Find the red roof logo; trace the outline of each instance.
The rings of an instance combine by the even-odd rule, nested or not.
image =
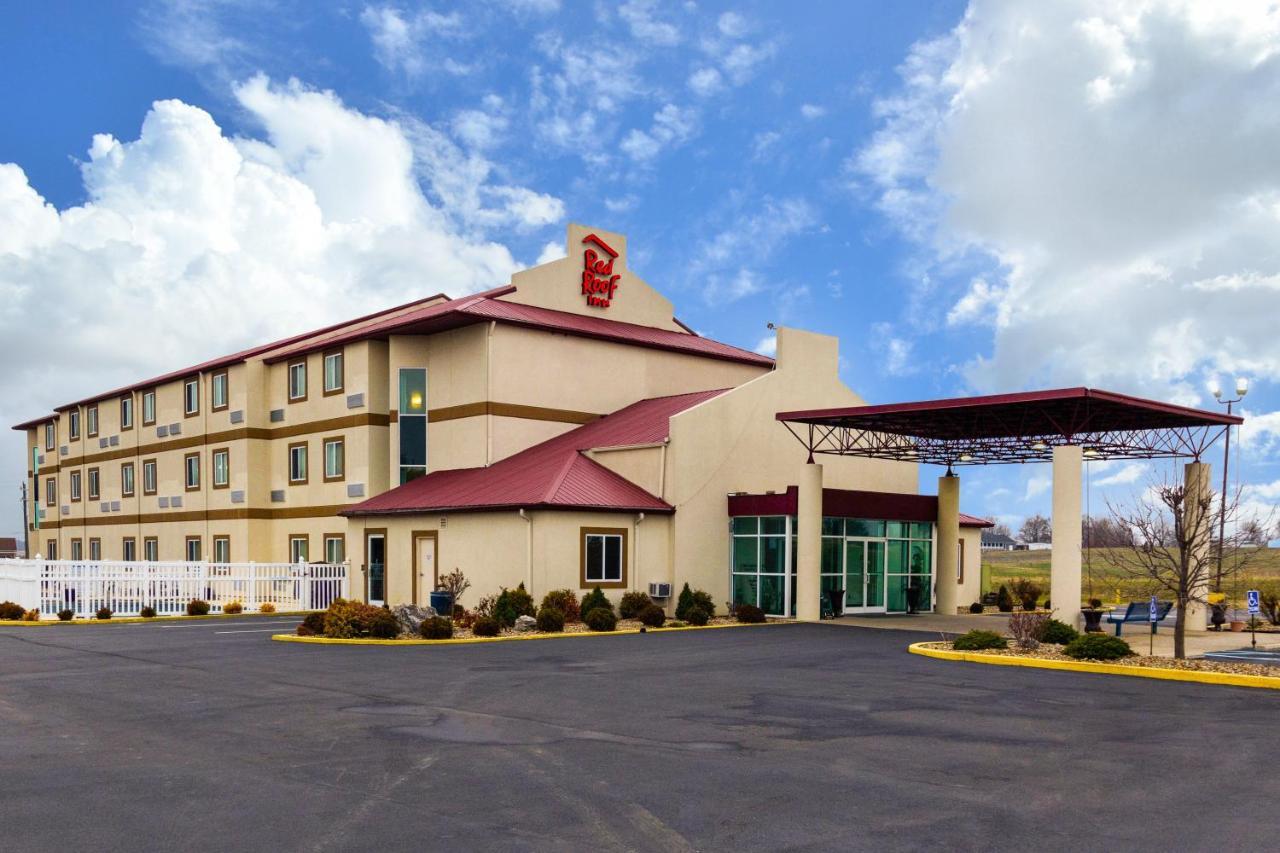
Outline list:
[[[604,258],[596,249],[588,247],[583,252],[583,268],[581,281],[582,293],[590,307],[608,308],[616,293],[621,276],[613,273],[613,264],[619,254],[594,233],[584,237],[583,245],[592,244],[604,253]]]

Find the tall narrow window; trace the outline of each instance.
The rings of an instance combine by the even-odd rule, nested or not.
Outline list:
[[[91,468],[87,470],[88,490],[88,496],[89,500],[100,500],[100,477],[98,468]]]
[[[126,537],[122,539],[122,559],[127,562],[137,561],[137,557],[136,538],[132,537]]]
[[[297,402],[307,400],[307,365],[305,359],[288,363],[288,398],[290,402]]]
[[[92,405],[86,408],[86,427],[87,437],[97,437],[99,433],[99,428],[98,409],[97,405]]]
[[[122,497],[132,497],[135,493],[135,470],[133,461],[121,464],[121,489]]]
[[[199,377],[193,377],[186,380],[183,385],[184,405],[184,415],[188,417],[199,414]]]
[[[55,449],[56,443],[56,423],[52,422],[45,425],[45,450],[50,453]]]
[[[307,459],[307,446],[305,442],[288,445],[288,465],[289,481],[291,485],[304,484],[308,482]]]
[[[341,393],[344,387],[344,365],[343,352],[339,351],[325,353],[323,357],[324,383],[323,392],[325,396]]]
[[[69,431],[69,440],[74,442],[80,439],[80,414],[78,409],[73,409],[68,413]]]
[[[49,507],[55,506],[57,502],[57,479],[54,477],[48,477],[45,481],[45,505]]]
[[[325,542],[325,562],[331,564],[337,564],[345,561],[345,534],[325,534],[324,544]]]
[[[156,421],[156,393],[153,389],[142,394],[142,422],[144,426],[154,425]]]
[[[100,538],[89,538],[89,561],[102,561],[101,542]]]
[[[74,561],[83,561],[83,544],[81,539],[77,538],[73,538],[70,542],[70,559]]]
[[[157,462],[154,458],[149,460],[144,460],[142,464],[143,482],[143,495],[155,495],[158,490],[158,479]]]
[[[343,480],[345,475],[345,446],[344,439],[340,437],[325,438],[323,443],[324,453],[324,482],[331,482]]]
[[[398,415],[400,484],[406,483],[427,473],[427,378],[425,369],[403,368],[399,372],[399,406]]]
[[[213,549],[213,562],[218,563],[228,563],[231,561],[230,554],[230,538],[227,536],[214,536],[212,541]]]
[[[185,454],[184,460],[185,474],[185,491],[197,491],[200,487],[200,458],[199,453]]]
[[[143,560],[150,562],[157,562],[159,558],[158,555],[158,537],[145,537],[143,541]]]
[[[228,409],[229,403],[228,371],[224,370],[212,375],[210,379],[211,385],[211,411],[219,411]]]
[[[120,427],[123,432],[132,429],[133,425],[133,398],[131,394],[120,399]]]
[[[81,484],[82,480],[80,471],[72,471],[69,476],[70,494],[70,498],[72,502],[79,502],[81,499]]]
[[[190,562],[199,562],[202,558],[202,541],[200,537],[196,536],[187,536],[185,542],[185,546],[186,560]]]
[[[296,534],[289,537],[290,559],[291,563],[305,562],[309,561],[309,536],[301,534]]]
[[[211,451],[212,483],[213,488],[229,488],[229,448],[220,448]]]
[[[58,560],[58,544],[56,540],[47,540],[46,545],[46,558],[50,560]]]

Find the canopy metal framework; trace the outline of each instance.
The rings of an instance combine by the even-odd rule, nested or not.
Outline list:
[[[857,407],[782,412],[775,415],[813,456],[819,454],[911,461],[945,466],[1048,462],[1056,445],[1081,445],[1086,459],[1115,459],[1198,458],[1232,426],[1244,422],[1237,416],[1189,408],[1102,390],[1080,387],[1054,390]]]

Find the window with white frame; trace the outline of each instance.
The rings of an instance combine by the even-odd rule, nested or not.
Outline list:
[[[193,377],[184,381],[184,414],[190,416],[199,413],[199,381],[198,377]]]
[[[102,557],[101,546],[101,540],[98,538],[89,538],[89,561],[101,561]]]
[[[200,488],[200,459],[198,453],[185,455],[184,461],[185,473],[184,482],[186,490],[195,490]]]
[[[225,371],[211,375],[211,409],[218,410],[227,408],[229,404],[228,383],[228,373]]]
[[[229,449],[219,449],[212,452],[212,467],[213,487],[218,488],[228,487],[229,483]]]
[[[197,562],[201,561],[202,547],[202,540],[198,537],[187,537],[185,544],[186,560],[190,562]]]
[[[81,472],[77,471],[72,471],[69,476],[70,492],[70,499],[74,502],[81,501]]]
[[[226,564],[230,562],[230,537],[226,536],[215,536],[212,541],[213,547],[213,562]]]
[[[143,560],[150,562],[158,562],[158,539],[154,537],[146,537],[143,543]]]
[[[88,496],[90,500],[100,500],[100,480],[99,469],[92,468],[87,471],[88,491]]]
[[[325,562],[331,564],[337,564],[342,563],[345,559],[345,536],[339,535],[326,535],[325,540]]]
[[[86,428],[88,437],[96,437],[99,431],[98,406],[94,405],[86,408]]]
[[[121,467],[121,487],[122,497],[132,497],[135,492],[135,474],[134,463],[130,462],[128,463],[123,463]]]
[[[74,409],[69,412],[69,438],[72,442],[78,440],[80,436],[80,416],[79,411]]]
[[[127,430],[133,428],[133,397],[131,395],[120,398],[120,426],[122,430]]]
[[[132,537],[125,537],[122,541],[122,559],[127,562],[137,561],[136,539]]]
[[[625,532],[620,529],[583,529],[582,579],[584,587],[613,585],[620,586],[624,583],[625,569]]]
[[[298,443],[289,446],[288,453],[289,480],[291,484],[302,484],[308,481],[307,460],[307,443]]]
[[[45,483],[46,492],[45,495],[45,505],[49,507],[55,506],[57,502],[57,480],[53,477],[47,477]]]
[[[309,537],[304,535],[296,535],[289,538],[290,563],[306,562],[309,561]]]
[[[324,440],[324,460],[325,466],[324,477],[326,481],[341,480],[344,476],[345,461],[344,442],[343,438],[330,438]]]
[[[72,538],[70,545],[70,558],[74,561],[83,561],[83,547],[82,540],[78,538]]]
[[[54,451],[56,444],[56,424],[52,422],[45,425],[45,451]]]
[[[156,394],[154,390],[143,392],[142,399],[142,420],[144,425],[151,425],[155,423],[156,419]]]
[[[154,495],[158,490],[158,485],[157,462],[153,458],[152,460],[144,460],[142,469],[143,473],[143,491],[144,495]]]
[[[291,402],[305,400],[307,396],[307,372],[305,359],[288,364],[288,398]]]
[[[344,386],[344,368],[343,355],[341,351],[325,353],[323,358],[324,384],[324,393],[329,394],[340,392]]]

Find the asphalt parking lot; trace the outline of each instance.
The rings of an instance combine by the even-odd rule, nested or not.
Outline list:
[[[906,654],[910,633],[829,625],[802,625],[446,647],[328,647],[273,643],[267,637],[294,621],[246,619],[192,623],[0,629],[0,822],[15,850],[119,849],[250,850],[593,850],[1228,849],[1269,847],[1280,827],[1273,767],[1280,754],[1280,694],[1269,691],[943,662]]]

